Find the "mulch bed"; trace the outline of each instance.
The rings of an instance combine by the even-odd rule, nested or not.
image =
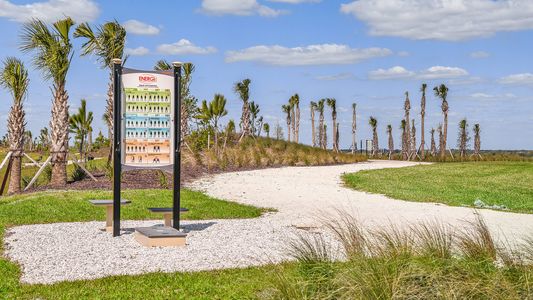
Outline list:
[[[160,175],[161,172],[157,170],[131,170],[123,172],[121,188],[124,189],[172,189],[173,183],[173,175],[165,172],[166,180],[166,184],[161,182]],[[52,187],[48,185],[33,187],[24,193],[30,193],[38,191],[43,191],[51,189],[82,190],[112,190],[113,184],[112,180],[103,173],[96,172],[91,174],[99,181],[95,181],[87,176],[85,179],[73,182],[68,182],[67,185],[60,187]],[[255,170],[260,169],[285,167],[281,165],[253,167],[240,167],[232,166],[225,169],[215,168],[208,168],[204,166],[198,166],[182,165],[181,172],[181,181],[182,185],[186,183],[207,175],[217,174],[231,172]],[[334,165],[332,164],[324,164],[327,165]]]

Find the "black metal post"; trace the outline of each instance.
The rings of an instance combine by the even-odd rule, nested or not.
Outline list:
[[[173,228],[179,230],[180,226],[180,212],[181,208],[180,199],[180,181],[181,159],[181,63],[173,62],[174,84],[174,139],[173,143],[174,147],[173,174]]]
[[[114,139],[113,144],[113,237],[116,237],[120,235],[120,219],[121,197],[121,138],[122,120],[121,113],[122,115],[121,106],[121,83],[122,67],[120,59],[113,59],[113,90],[114,100],[113,113],[114,113],[113,120],[113,135]]]

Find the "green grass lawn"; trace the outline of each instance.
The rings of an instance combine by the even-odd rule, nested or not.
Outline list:
[[[473,206],[474,200],[479,199],[489,205],[506,205],[511,211],[533,213],[533,163],[527,162],[472,162],[470,163],[451,163],[427,165],[421,165],[407,168],[370,170],[344,175],[343,179],[346,185],[352,188],[369,192],[383,194],[396,199],[424,202],[437,202],[455,206]]]
[[[264,279],[269,267],[211,272],[166,274],[155,273],[137,276],[119,276],[90,281],[81,281],[61,283],[50,285],[25,285],[19,283],[20,270],[18,266],[0,257],[0,299],[170,299],[185,299],[198,298],[211,299],[220,298],[229,299],[250,298],[265,287]],[[0,198],[0,238],[2,238],[7,227],[26,224],[105,220],[104,208],[92,206],[87,200],[92,199],[111,199],[111,191],[50,191]],[[211,198],[201,193],[182,189],[182,206],[191,210],[183,215],[184,219],[254,218],[259,216],[267,210]],[[147,207],[171,206],[172,192],[165,190],[128,190],[123,192],[123,198],[131,200],[132,204],[122,207],[122,219],[127,220],[162,219],[160,215],[148,213]],[[0,250],[4,251],[2,242]]]

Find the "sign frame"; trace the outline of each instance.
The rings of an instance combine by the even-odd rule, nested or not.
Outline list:
[[[180,205],[181,199],[180,195],[181,145],[181,124],[180,120],[181,112],[181,71],[182,63],[174,61],[172,70],[165,72],[135,70],[123,68],[121,59],[113,59],[113,95],[114,99],[113,116],[113,187],[113,237],[120,236],[121,175],[122,170],[141,169],[162,169],[168,172],[170,171],[174,174],[173,179],[173,228],[179,231],[180,221]],[[169,122],[171,123],[169,146],[169,164],[158,166],[134,166],[127,164],[123,164],[126,142],[122,137],[125,132],[125,125],[126,115],[123,111],[123,107],[126,102],[123,96],[123,69],[127,75],[133,72],[140,72],[148,74],[153,73],[168,75],[173,77],[173,91],[170,96],[171,109]]]

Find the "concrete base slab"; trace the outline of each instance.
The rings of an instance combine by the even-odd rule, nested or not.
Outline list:
[[[171,227],[140,227],[136,229],[135,236],[135,240],[145,247],[184,247],[186,244],[186,236],[188,235]]]

